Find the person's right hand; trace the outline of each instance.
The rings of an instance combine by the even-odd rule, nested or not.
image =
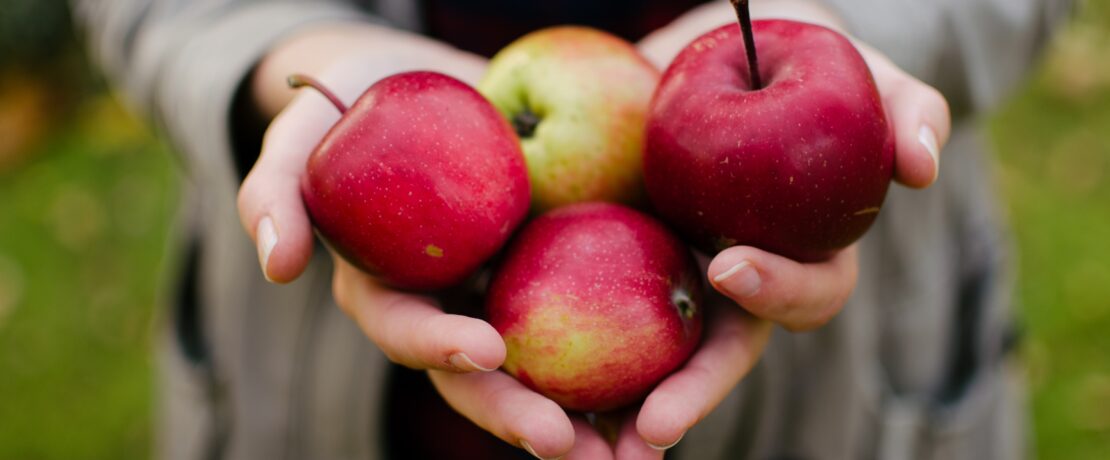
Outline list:
[[[252,81],[256,104],[263,112],[280,110],[266,132],[260,157],[242,184],[238,201],[242,224],[257,245],[261,268],[266,278],[279,284],[295,280],[305,268],[313,251],[313,230],[301,198],[300,187],[308,156],[341,114],[322,96],[311,89],[297,94],[285,85],[287,75],[301,72],[315,77],[350,106],[364,90],[379,79],[406,70],[436,70],[472,83],[484,72],[485,60],[424,38],[372,26],[345,24],[307,31],[278,46],[261,63]],[[461,316],[444,314],[428,299],[388,289],[336,256],[333,288],[337,302],[390,359],[409,368],[466,371],[497,369],[506,353],[499,334],[486,322]]]
[[[257,68],[252,83],[254,102],[264,116],[275,116],[265,135],[261,155],[243,183],[238,197],[241,223],[257,245],[260,264],[266,278],[278,284],[295,280],[305,270],[313,250],[313,230],[299,192],[308,156],[340,116],[334,106],[313,90],[292,91],[285,85],[287,75],[299,72],[316,78],[349,105],[369,86],[381,78],[406,70],[436,70],[473,85],[484,71],[485,60],[418,36],[367,25],[334,25],[305,32],[276,47]],[[334,254],[333,294],[338,305],[393,362],[415,369],[429,369],[439,391],[458,412],[505,441],[546,459],[572,453],[587,458],[604,458],[611,454],[608,445],[583,418],[568,416],[556,403],[530,390],[503,372],[490,372],[501,366],[506,354],[503,339],[491,325],[479,319],[445,313],[433,298],[393,290]],[[468,373],[481,378],[453,379],[442,377]]]

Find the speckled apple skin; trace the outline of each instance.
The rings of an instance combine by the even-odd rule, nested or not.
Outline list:
[[[440,289],[460,282],[499,250],[528,213],[530,199],[524,158],[514,133],[500,114],[475,90],[452,77],[432,72],[410,72],[388,77],[370,87],[327,134],[310,157],[302,184],[303,201],[320,235],[348,261],[396,287],[421,290]]]
[[[644,204],[642,169],[643,129],[649,104],[659,80],[660,72],[638,52],[632,44],[616,36],[591,28],[575,26],[560,26],[533,32],[515,41],[494,56],[478,88],[509,120],[527,108],[541,118],[533,135],[522,140],[533,191],[535,213],[578,202],[606,201],[637,205]]]
[[[751,91],[741,29],[733,23],[707,33],[689,44],[668,67],[653,99],[646,130],[645,182],[650,200],[660,214],[700,248],[712,253],[733,245],[750,245],[802,261],[822,260],[861,237],[875,220],[886,194],[893,173],[894,143],[875,83],[863,58],[849,41],[831,29],[809,24],[780,20],[754,21],[753,30],[764,89]]]
[[[702,327],[702,286],[696,265],[688,249],[660,223],[643,214],[615,204],[591,203],[569,206],[547,213],[526,226],[508,249],[507,256],[495,274],[487,295],[487,318],[502,335],[509,352],[502,368],[521,382],[568,409],[585,412],[610,410],[638,400],[689,357],[699,340]],[[678,306],[686,298],[685,308]]]

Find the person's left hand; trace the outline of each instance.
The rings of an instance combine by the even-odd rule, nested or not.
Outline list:
[[[635,418],[635,430],[624,429],[616,445],[619,458],[650,458],[640,445],[673,446],[692,427],[709,413],[742,378],[757,360],[768,340],[771,321],[793,331],[808,331],[822,326],[839,313],[855,288],[858,272],[858,245],[853,244],[822,263],[802,263],[749,246],[736,246],[719,252],[708,265],[707,276],[713,288],[737,305],[714,305],[713,316],[707,318],[710,335],[688,365],[659,385],[647,398]],[[868,45],[852,40],[872,71],[895,136],[895,181],[912,188],[925,188],[935,182],[939,169],[939,151],[949,137],[950,119],[947,103],[938,91],[899,69],[889,59]],[[662,68],[687,44],[702,33],[734,20],[733,9],[724,1],[697,8],[638,43],[641,52]],[[804,0],[778,0],[774,2],[752,1],[752,18],[775,17],[805,21],[844,31],[839,18],[816,2]]]

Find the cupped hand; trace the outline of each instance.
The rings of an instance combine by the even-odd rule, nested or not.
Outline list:
[[[816,263],[801,263],[752,247],[740,246],[729,248],[719,253],[710,265],[708,275],[713,287],[756,316],[773,321],[793,331],[808,331],[824,325],[839,312],[853,291],[858,275],[858,244],[853,244],[828,260]],[[894,179],[903,185],[914,188],[926,188],[936,181],[939,170],[939,152],[950,134],[950,116],[947,102],[938,91],[904,72],[878,51],[858,41],[853,41],[871,69],[895,137],[895,164]]]
[[[824,325],[841,310],[854,289],[858,273],[858,245],[852,245],[827,260],[816,263],[801,263],[753,247],[739,246],[726,249],[715,256],[706,271],[713,288],[742,308],[718,308],[717,318],[707,319],[711,331],[722,328],[719,322],[732,323],[724,328],[735,332],[711,332],[706,342],[686,367],[666,380],[648,397],[636,418],[636,433],[646,442],[660,447],[677,443],[685,432],[704,417],[744,375],[758,358],[769,335],[769,321],[793,331],[808,331]],[[936,181],[941,150],[950,133],[950,116],[947,102],[938,91],[901,70],[877,50],[857,40],[853,40],[873,74],[895,137],[895,181],[912,188],[926,188]],[[736,20],[728,2],[717,2],[694,10],[668,26],[646,37],[638,45],[642,53],[662,68],[685,46],[702,33]],[[817,3],[803,0],[780,0],[775,2],[752,2],[752,18],[785,18],[820,24],[844,32],[840,19]],[[628,437],[622,437],[618,446],[640,446]],[[742,357],[730,362],[711,358],[726,355]],[[718,367],[698,366],[703,359],[715,363]]]
[[[306,267],[313,250],[313,231],[301,197],[300,186],[308,156],[340,116],[336,107],[315,91],[302,91],[282,108],[266,132],[260,157],[241,186],[238,203],[243,226],[256,242],[262,270],[268,280],[279,283],[293,281]],[[260,65],[254,77],[254,96],[261,111],[274,110],[294,92],[283,86],[287,75],[302,72],[314,76],[349,105],[377,79],[402,71],[421,69],[436,70],[473,82],[483,71],[482,59],[421,38],[367,26],[345,25],[305,32],[275,49]],[[392,360],[407,367],[445,369],[460,372],[496,369],[504,359],[505,349],[499,334],[485,321],[443,313],[432,299],[389,289],[336,256],[333,283],[335,299],[342,309],[357,322],[368,337]]]
[[[752,247],[738,246],[721,251],[709,266],[708,275],[713,287],[756,316],[778,323],[791,330],[804,331],[820,327],[838,313],[854,288],[858,272],[857,249],[854,244],[824,262],[804,264]],[[901,70],[879,51],[857,40],[852,40],[872,72],[895,137],[895,180],[908,187],[925,188],[935,182],[939,169],[939,153],[950,133],[950,116],[947,102],[938,91]],[[702,33],[736,20],[733,9],[727,2],[716,2],[691,11],[670,25],[646,37],[638,45],[642,53],[658,65],[665,66],[687,44]],[[837,16],[818,3],[804,0],[780,0],[773,2],[751,2],[752,18],[785,18],[818,24],[846,33],[843,24]]]
[[[349,105],[369,86],[385,76],[408,70],[436,70],[473,84],[484,70],[485,60],[422,38],[370,26],[343,24],[307,31],[278,46],[265,58],[254,74],[252,89],[257,108],[265,115],[277,114],[266,132],[260,157],[241,186],[238,203],[243,226],[256,243],[262,272],[272,282],[283,283],[296,279],[306,267],[313,251],[313,230],[302,201],[300,187],[308,156],[341,115],[327,99],[312,90],[293,91],[285,86],[285,77],[296,72],[313,76]],[[332,290],[337,303],[392,361],[413,368],[460,372],[489,371],[500,366],[506,354],[500,335],[489,324],[478,319],[443,313],[435,299],[393,290],[336,256]]]
[[[244,228],[257,244],[260,265],[267,279],[280,284],[294,280],[305,270],[313,250],[313,230],[299,192],[307,158],[341,114],[326,98],[310,90],[292,91],[285,86],[285,77],[296,72],[311,75],[334,92],[348,107],[369,86],[382,77],[406,70],[435,70],[474,84],[484,71],[485,60],[422,38],[368,26],[338,25],[307,32],[276,48],[258,67],[252,83],[255,103],[264,115],[276,115],[265,135],[261,155],[240,188],[239,213]],[[582,417],[569,418],[555,403],[527,389],[502,372],[489,372],[500,367],[505,357],[505,344],[495,329],[483,320],[446,313],[432,297],[394,290],[334,254],[333,295],[340,308],[357,323],[366,336],[393,362],[415,369],[429,369],[436,386],[460,413],[512,444],[540,455],[555,457],[567,453],[574,446],[588,458],[605,458],[608,447]]]
[[[311,225],[302,201],[300,185],[308,157],[329,129],[342,116],[337,108],[322,95],[310,89],[292,90],[285,84],[289,75],[299,73],[314,77],[350,106],[364,90],[381,78],[404,71],[421,70],[438,71],[472,84],[481,76],[487,63],[484,59],[417,36],[370,25],[342,24],[308,30],[279,45],[264,58],[252,77],[251,88],[255,104],[263,116],[274,117],[265,134],[259,158],[241,185],[238,200],[241,223],[257,245],[261,268],[267,279],[279,283],[289,282],[298,277],[307,265],[314,244]]]

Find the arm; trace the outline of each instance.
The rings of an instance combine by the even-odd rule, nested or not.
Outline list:
[[[306,267],[313,249],[311,228],[299,196],[299,180],[307,156],[339,115],[323,98],[311,91],[298,93],[285,87],[285,77],[294,71],[314,75],[350,102],[379,77],[416,68],[438,70],[472,82],[484,69],[484,60],[418,36],[376,25],[373,20],[342,4],[221,2],[96,0],[77,0],[74,10],[100,63],[137,108],[153,117],[201,174],[227,171],[233,155],[232,105],[237,95],[262,118],[272,118],[260,156],[239,191],[240,218],[250,237],[256,241],[263,273],[274,282],[289,282]],[[333,285],[337,303],[392,360],[409,367],[441,369],[445,372],[477,372],[495,379],[507,375],[484,371],[499,367],[506,351],[499,334],[484,321],[443,313],[432,299],[389,290],[337,257]],[[483,425],[514,445],[531,438],[533,449],[542,453],[570,449],[574,435],[570,419],[547,399],[519,388],[515,392],[498,395],[499,402],[510,398],[514,404],[499,404],[496,408],[480,407],[467,414],[472,419],[493,421]],[[554,420],[518,416],[538,406],[558,411]],[[496,381],[482,381],[478,391],[487,391]],[[223,181],[221,176],[202,180]]]
[[[822,326],[838,313],[854,289],[858,272],[857,245],[852,245],[825,262],[800,263],[754,247],[738,246],[719,252],[708,265],[706,273],[714,289],[733,302],[716,304],[718,311],[737,310],[743,311],[725,326],[715,322],[707,322],[710,337],[721,336],[720,340],[708,340],[687,366],[666,379],[647,398],[635,419],[626,423],[635,425],[635,433],[650,445],[669,446],[681,439],[683,433],[711,412],[744,376],[761,353],[767,341],[770,323],[776,323],[792,331],[808,331]],[[907,74],[881,53],[859,40],[853,40],[874,76],[895,136],[895,179],[905,185],[916,188],[929,187],[936,179],[940,149],[947,139],[950,123],[947,103],[938,91]],[[644,53],[660,65],[667,63],[688,43],[705,31],[734,20],[731,5],[722,1],[699,7],[668,26],[646,37],[639,45]],[[757,18],[787,18],[821,25],[844,32],[846,23],[836,12],[817,2],[798,0],[757,1],[752,1],[752,17]],[[722,328],[732,329],[728,332],[712,332]],[[634,446],[635,442],[627,441],[623,445]],[[625,452],[636,452],[630,446]]]
[[[275,3],[251,1],[221,2],[200,2],[185,0],[140,1],[136,0],[72,0],[72,7],[76,21],[85,34],[93,56],[134,109],[149,116],[193,166],[229,161],[232,154],[232,101],[242,82],[266,51],[282,38],[312,24],[342,22],[365,22],[372,19],[343,2],[297,2]]]
[[[947,139],[951,121],[945,96],[928,84],[944,89],[962,109],[981,109],[995,103],[1009,86],[1024,74],[1044,37],[1047,24],[1055,24],[1069,2],[1052,0],[936,2],[869,0],[828,0],[822,5],[804,0],[753,1],[752,17],[782,17],[820,24],[856,35],[853,39],[872,71],[896,136],[895,180],[914,188],[929,187],[936,179],[940,151]],[[718,254],[706,270],[714,288],[756,317],[780,324],[791,330],[808,330],[821,326],[838,313],[854,288],[858,270],[855,244],[825,263],[801,264],[755,248],[734,246]],[[725,342],[708,341],[695,356],[703,364],[700,375],[685,368],[667,379],[648,397],[635,419],[636,432],[648,443],[665,446],[678,441],[684,432],[711,411],[743,376],[767,340],[754,327],[746,334],[732,334],[733,350],[745,350],[749,353],[729,352]],[[659,65],[665,65],[687,43],[702,32],[731,20],[728,4],[719,2],[699,8],[644,39],[639,47]],[[729,369],[732,365],[746,370],[739,372],[709,372],[704,369]],[[698,385],[682,384],[681,380],[697,381]],[[712,350],[717,356],[706,357]]]
[[[909,0],[823,0],[845,18],[846,27],[857,37],[891,58],[896,65],[915,77],[940,90],[950,100],[956,117],[993,108],[1027,74],[1038,54],[1055,28],[1062,24],[1075,2],[1071,0],[986,0],[947,2],[918,2]]]

